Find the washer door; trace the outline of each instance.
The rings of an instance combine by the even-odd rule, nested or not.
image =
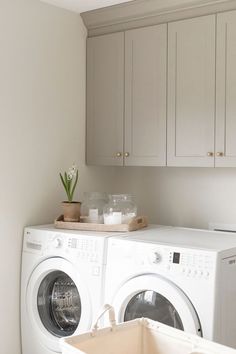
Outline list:
[[[201,336],[201,327],[197,315],[193,306],[185,294],[171,282],[159,276],[150,274],[151,275],[141,275],[129,280],[119,289],[114,298],[113,303],[115,311],[118,315],[117,319],[119,322],[128,321],[137,318],[146,317],[178,329],[197,334]]]
[[[91,306],[88,292],[84,284],[78,274],[79,270],[68,261],[62,258],[51,258],[44,261],[37,266],[31,276],[28,285],[26,295],[26,302],[27,310],[31,323],[35,330],[35,334],[45,347],[53,351],[60,352],[59,343],[58,338],[71,335],[80,331],[85,331],[90,328],[92,319]]]

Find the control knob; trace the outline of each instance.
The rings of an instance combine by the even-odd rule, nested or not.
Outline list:
[[[62,240],[59,238],[55,238],[52,243],[54,248],[58,248],[62,247]]]

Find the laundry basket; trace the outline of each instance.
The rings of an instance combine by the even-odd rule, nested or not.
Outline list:
[[[75,336],[60,339],[62,354],[236,354],[236,350],[203,339],[197,336],[189,334],[154,321],[144,318],[134,320],[119,324],[116,324],[114,318],[115,318],[113,309],[110,305],[106,305],[105,311],[109,311],[111,327],[99,329],[96,322],[93,328],[90,332]]]

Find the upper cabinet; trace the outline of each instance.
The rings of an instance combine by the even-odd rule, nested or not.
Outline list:
[[[87,42],[87,149],[86,153],[87,163],[93,165],[123,165],[123,124],[124,102],[124,33],[116,33],[97,37],[89,38]]]
[[[125,165],[148,166],[161,166],[166,165],[166,84],[167,50],[167,25],[159,25],[125,32],[125,139],[124,143],[125,149]]]
[[[215,15],[201,17],[175,22],[169,24],[168,35],[168,125],[167,165],[171,166],[214,166],[214,135],[215,113]]]
[[[129,31],[122,33],[105,35],[88,39],[87,64],[87,164],[110,165],[159,166],[166,165],[166,77],[167,55],[167,25],[160,25]]]
[[[89,38],[87,52],[87,163],[97,165],[159,166],[173,166],[219,167],[224,166],[236,167],[236,10],[212,15],[208,15],[157,25]]]
[[[217,49],[216,94],[216,166],[236,167],[236,11],[228,12],[217,15]]]

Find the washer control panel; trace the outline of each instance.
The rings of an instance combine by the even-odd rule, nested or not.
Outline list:
[[[75,257],[79,261],[84,262],[99,263],[103,263],[104,243],[104,239],[102,238],[93,237],[92,235],[79,235],[53,231],[27,228],[25,231],[24,240],[24,251],[31,253],[37,253],[42,255],[59,256],[68,256]]]
[[[68,247],[69,249],[73,249],[77,251],[77,257],[81,259],[82,260],[92,262],[98,262],[99,260],[99,252],[98,241],[93,239],[86,238],[76,238],[70,237],[68,240]],[[101,251],[101,256],[103,253],[101,249]]]
[[[206,251],[201,250],[185,249],[171,249],[167,247],[157,246],[148,251],[148,256],[146,259],[139,262],[140,265],[149,265],[153,267],[157,270],[161,272],[167,272],[170,274],[172,273],[176,275],[198,278],[204,278],[206,279],[212,274],[215,263],[215,259],[213,255]],[[145,254],[145,250],[142,250],[142,253]],[[139,254],[140,257],[140,251]]]

